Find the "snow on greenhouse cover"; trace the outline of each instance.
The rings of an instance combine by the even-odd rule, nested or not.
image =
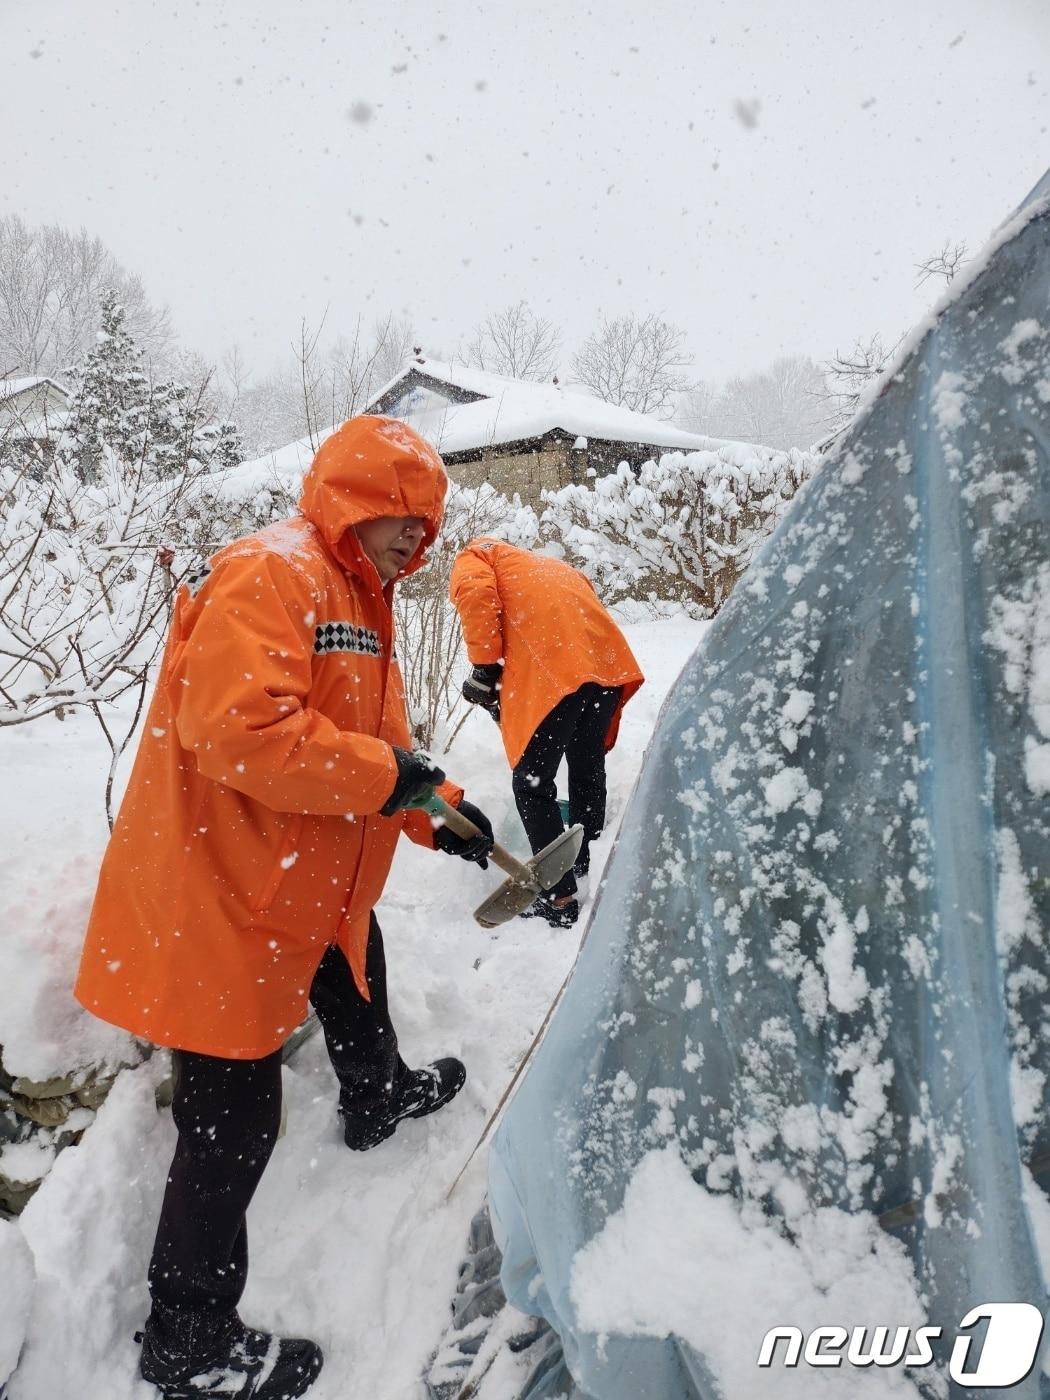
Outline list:
[[[795,1326],[808,1335],[813,1329],[860,1317],[893,1326],[917,1328],[926,1322],[906,1253],[899,1244],[881,1232],[874,1217],[826,1209],[793,1218],[796,1243],[792,1244],[768,1221],[745,1225],[734,1197],[709,1192],[696,1183],[674,1147],[650,1152],[641,1160],[628,1187],[623,1206],[576,1256],[570,1284],[580,1326],[596,1333],[681,1338],[706,1358],[727,1400],[757,1400],[766,1394],[780,1400],[808,1400],[812,1397],[917,1396],[913,1383],[899,1370],[758,1369],[757,1344],[770,1326]]]

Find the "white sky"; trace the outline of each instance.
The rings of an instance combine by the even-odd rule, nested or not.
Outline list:
[[[303,314],[336,330],[389,309],[411,317],[426,350],[449,350],[484,314],[521,297],[565,327],[568,349],[605,313],[657,311],[684,327],[704,378],[761,367],[780,352],[825,355],[877,330],[895,336],[915,319],[934,291],[916,292],[914,264],[950,237],[977,247],[1050,165],[1050,3],[1046,0],[748,0],[490,0],[486,3],[360,0],[0,0],[0,212],[89,228],[171,308],[181,337],[214,358],[235,341],[258,369],[283,355]],[[741,121],[736,105],[758,102],[754,126]]]

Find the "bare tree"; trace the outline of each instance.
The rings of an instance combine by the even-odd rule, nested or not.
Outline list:
[[[523,299],[487,317],[474,331],[461,353],[466,364],[485,371],[523,380],[549,381],[555,372],[562,338],[553,322],[534,313]]]
[[[314,328],[304,317],[290,359],[274,371],[254,379],[236,346],[227,351],[222,363],[221,417],[236,421],[249,452],[258,456],[299,438],[309,438],[316,448],[326,430],[362,411],[384,384],[394,377],[409,357],[414,337],[410,322],[389,314],[374,321],[369,329],[359,316],[350,332],[325,345],[323,338],[328,312]]]
[[[652,313],[641,319],[633,314],[611,320],[603,317],[600,325],[571,360],[571,378],[605,401],[640,412],[668,417],[674,410],[678,397],[692,386],[686,372],[693,364],[684,340],[684,332]]]
[[[373,323],[370,331],[366,331],[359,316],[350,337],[340,336],[328,351],[326,383],[330,401],[329,415],[332,423],[341,422],[362,411],[377,390],[396,375],[407,360],[413,337],[412,325],[389,314]]]
[[[239,345],[235,344],[227,349],[222,358],[221,370],[225,380],[228,402],[235,408],[240,396],[248,387],[251,376]]]
[[[702,435],[719,436],[715,424],[717,420],[716,414],[721,392],[717,384],[707,380],[697,380],[680,400],[676,418],[686,430]]]
[[[823,398],[827,411],[826,424],[833,429],[841,427],[855,415],[863,392],[883,374],[900,346],[903,336],[887,349],[878,333],[867,341],[857,340],[851,350],[843,354],[837,351],[833,357],[822,365],[827,386]]]
[[[318,347],[327,314],[327,309],[316,331],[310,329],[305,317],[301,320],[298,343],[294,346],[302,394],[302,405],[305,433],[315,451],[319,444],[320,429],[334,421],[334,408],[329,421],[325,423],[325,371],[320,361]]]
[[[140,279],[121,266],[100,240],[82,229],[75,233],[56,225],[28,226],[17,214],[0,217],[0,363],[13,366],[25,375],[58,373],[79,359],[92,345],[98,329],[101,294],[107,289],[115,290],[127,314],[128,325],[148,359],[161,360],[172,348],[172,333],[168,310],[152,306]]]
[[[405,318],[398,318],[389,313],[386,317],[379,320],[374,324],[373,335],[376,345],[376,352],[373,359],[374,378],[368,387],[369,397],[395,377],[404,367],[411,355],[416,338],[416,333],[410,321]]]
[[[199,423],[216,423],[230,418],[225,405],[225,396],[219,384],[216,366],[198,351],[179,346],[163,357],[163,369],[164,375],[187,387],[190,398],[196,407],[197,419]]]
[[[720,391],[702,382],[686,395],[679,413],[679,419],[686,428],[716,437],[747,441],[785,450],[794,447],[807,447],[826,433],[825,410],[823,404],[825,389],[824,376],[819,366],[808,356],[781,356],[760,373],[730,378]]]
[[[922,286],[926,281],[936,277],[943,277],[946,283],[950,285],[963,263],[967,261],[967,246],[965,242],[953,243],[947,239],[941,249],[931,257],[916,265],[918,275],[916,287]]]

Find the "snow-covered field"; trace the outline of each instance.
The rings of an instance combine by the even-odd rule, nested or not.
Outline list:
[[[338,1136],[334,1108],[335,1083],[320,1036],[307,1044],[284,1073],[287,1126],[248,1215],[253,1263],[241,1313],[252,1324],[316,1338],[325,1349],[327,1366],[312,1393],[319,1400],[407,1400],[421,1393],[419,1374],[443,1329],[469,1222],[485,1191],[485,1153],[479,1153],[450,1201],[445,1198],[573,961],[583,927],[559,932],[518,920],[491,934],[474,924],[470,911],[500,878],[403,841],[378,915],[385,934],[392,1012],[406,1060],[416,1065],[441,1054],[459,1054],[468,1066],[467,1086],[452,1106],[430,1120],[404,1124],[389,1142],[364,1155],[348,1153]],[[156,1392],[138,1379],[134,1334],[147,1309],[145,1272],[174,1134],[169,1112],[157,1112],[153,1095],[167,1058],[161,1056],[121,1076],[80,1145],[66,1150],[17,1223],[0,1225],[0,1275],[21,1301],[32,1292],[25,1348],[9,1389],[11,1400],[144,1400]],[[8,781],[0,815],[0,876],[4,890],[4,936],[0,944],[0,1034],[8,1071],[39,1079],[68,1071],[74,1060],[118,1059],[128,1040],[77,1010],[69,992],[105,835],[102,789],[108,757],[95,721],[75,716],[63,723],[47,719],[2,734],[2,765]],[[594,852],[593,879],[604,864],[662,701],[707,624],[678,618],[631,624],[626,629],[648,682],[625,712],[620,741],[609,760],[609,824]],[[499,836],[525,853],[498,733],[485,715],[476,712],[459,734],[446,769],[492,817]],[[0,1324],[0,1372],[20,1307],[5,1298]]]

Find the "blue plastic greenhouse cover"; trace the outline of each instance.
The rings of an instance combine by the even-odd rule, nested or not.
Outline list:
[[[734,1371],[711,1328],[675,1306],[657,1256],[607,1249],[603,1287],[581,1265],[620,1219],[642,1165],[675,1154],[702,1221],[731,1206],[747,1240],[764,1230],[770,1262],[783,1241],[824,1293],[812,1221],[871,1224],[868,1258],[900,1262],[916,1288],[905,1317],[823,1316],[822,1324],[911,1322],[917,1302],[931,1328],[936,1361],[924,1371],[808,1372],[813,1393],[850,1395],[875,1382],[905,1394],[987,1394],[947,1378],[946,1356],[965,1314],[984,1302],[1046,1303],[1037,1242],[1041,1212],[1034,1181],[1050,1182],[1050,174],[911,340],[888,383],[853,425],[745,575],[665,704],[570,985],[496,1137],[490,1162],[490,1200],[509,1301],[557,1328],[578,1396],[620,1400],[776,1396],[792,1373],[757,1368],[763,1329],[796,1321],[780,1314],[743,1318],[731,1341],[747,1363]],[[1042,1356],[1008,1394],[1027,1399],[1048,1394]],[[734,1263],[711,1240],[713,1287],[735,1288]],[[689,1210],[663,1242],[672,1255],[676,1232],[699,1255]],[[718,1293],[707,1287],[693,1301],[717,1320]],[[644,1319],[646,1292],[666,1313]],[[528,1397],[559,1393],[540,1377]]]

